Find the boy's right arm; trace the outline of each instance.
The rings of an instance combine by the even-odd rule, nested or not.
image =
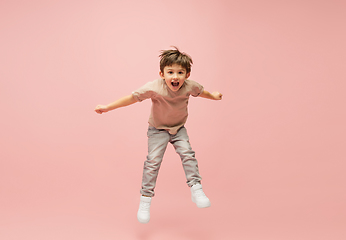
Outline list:
[[[126,96],[119,99],[115,101],[114,102],[107,105],[97,105],[95,109],[95,112],[101,114],[105,112],[107,112],[115,109],[133,104],[136,102],[137,102],[133,96],[132,94],[127,96]]]

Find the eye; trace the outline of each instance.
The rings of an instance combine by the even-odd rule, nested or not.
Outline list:
[[[171,71],[168,72],[169,74],[173,74],[173,72]]]
[[[179,74],[184,74],[184,72],[179,72]]]

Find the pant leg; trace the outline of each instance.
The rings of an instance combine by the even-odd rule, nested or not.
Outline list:
[[[149,127],[147,132],[148,140],[148,153],[146,161],[144,163],[142,182],[141,194],[148,196],[154,196],[154,191],[158,174],[165,151],[168,143],[170,139],[170,136],[168,132],[164,130],[159,130],[153,127]]]
[[[188,135],[185,127],[183,127],[179,129],[179,130],[176,135],[172,135],[170,143],[171,142],[172,143],[176,151],[179,155],[181,159],[182,163],[185,173],[187,181],[188,186],[190,187],[195,184],[200,183],[202,178],[201,177],[199,173],[198,164],[197,160],[195,157],[195,153],[192,149],[190,144]]]

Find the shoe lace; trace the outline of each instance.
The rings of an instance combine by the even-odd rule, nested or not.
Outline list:
[[[145,202],[141,202],[140,207],[140,209],[146,211],[150,209],[150,203]]]
[[[206,197],[206,196],[202,189],[199,189],[195,191],[195,197],[198,198],[202,198]]]

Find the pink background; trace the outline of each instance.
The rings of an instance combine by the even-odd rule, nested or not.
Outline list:
[[[284,239],[305,240],[346,239],[346,151],[345,74],[346,54],[346,3],[341,0],[320,1],[232,0],[199,1],[195,0],[158,1],[152,0],[112,1],[100,0],[18,1],[2,0],[0,4],[0,72],[1,130],[0,147],[0,240],[7,240],[90,240],[130,239],[149,240],[165,239],[194,240],[214,239],[257,240]],[[192,145],[198,158],[205,191],[213,203],[210,209],[199,209],[192,203],[179,158],[169,145],[160,173],[151,212],[153,217],[148,225],[141,225],[136,219],[143,162],[146,155],[146,130],[150,107],[150,100],[102,115],[92,112],[96,104],[106,104],[130,93],[147,82],[158,78],[158,57],[160,49],[167,49],[173,44],[192,56],[194,61],[191,78],[201,83],[210,91],[218,90],[224,94],[224,100],[217,102],[195,97],[190,100],[190,115],[187,125]]]

